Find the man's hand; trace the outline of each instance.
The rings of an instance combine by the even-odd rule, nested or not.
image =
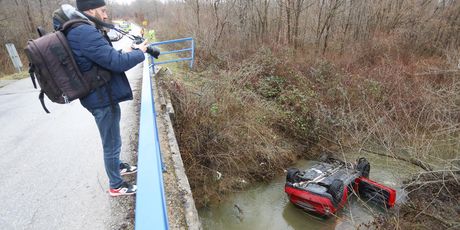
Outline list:
[[[146,40],[140,44],[133,44],[132,47],[134,49],[138,49],[144,52],[145,53],[147,49],[148,45],[147,44],[147,40]]]

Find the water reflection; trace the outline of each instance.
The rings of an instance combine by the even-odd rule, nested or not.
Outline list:
[[[335,222],[335,218],[322,218],[305,212],[296,207],[293,204],[289,203],[285,206],[283,213],[283,217],[288,227],[287,229],[294,229],[298,230],[303,229],[310,229],[327,230],[334,229],[336,224]]]

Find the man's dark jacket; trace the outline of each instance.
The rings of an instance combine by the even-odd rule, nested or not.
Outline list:
[[[69,45],[73,52],[76,62],[79,67],[81,72],[85,72],[91,69],[94,63],[112,72],[112,77],[108,84],[92,91],[89,95],[80,99],[82,105],[88,109],[94,109],[109,106],[113,103],[117,103],[128,100],[132,100],[133,96],[128,80],[124,72],[130,69],[144,60],[144,55],[142,51],[136,50],[126,53],[122,53],[114,49],[109,42],[95,26],[83,24],[70,30],[67,34],[67,38]],[[111,92],[112,98],[108,97]]]

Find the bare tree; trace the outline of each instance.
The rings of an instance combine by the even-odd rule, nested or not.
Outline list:
[[[346,49],[357,41],[370,42],[379,34],[390,34],[398,33],[401,38],[411,41],[409,45],[422,52],[441,52],[449,47],[455,49],[459,46],[460,2],[453,0],[421,0],[417,1],[399,0],[235,0],[179,0],[163,2],[156,0],[138,0],[129,5],[120,6],[109,0],[109,7],[114,18],[133,18],[139,22],[146,18],[155,29],[161,29],[162,34],[172,38],[180,36],[195,36],[199,47],[206,47],[207,52],[219,52],[218,49],[230,50],[231,46],[234,50],[255,49],[262,44],[284,44],[297,50],[312,44],[320,54],[338,51],[342,55]],[[24,44],[26,38],[37,36],[34,28],[38,25],[44,25],[47,29],[52,29],[51,13],[67,0],[34,1],[30,0],[19,0],[5,1],[1,0],[0,17],[0,42],[12,41],[19,44]]]

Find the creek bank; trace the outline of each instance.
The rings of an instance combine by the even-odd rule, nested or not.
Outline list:
[[[460,171],[445,170],[425,173],[421,173],[404,182],[405,188],[408,192],[408,200],[398,208],[392,211],[390,216],[386,216],[381,215],[372,222],[362,225],[364,228],[390,229],[458,229],[460,226],[460,222],[459,218],[460,214]]]
[[[207,63],[200,71],[189,73],[181,79],[172,79],[168,86],[177,112],[175,128],[196,202],[200,206],[209,206],[229,199],[232,193],[247,189],[262,181],[269,183],[300,158],[314,159],[314,152],[328,151],[338,152],[341,159],[354,160],[362,155],[365,147],[373,151],[373,155],[389,155],[379,158],[380,164],[369,158],[372,166],[371,176],[387,175],[381,180],[375,180],[394,188],[403,186],[402,181],[423,169],[429,172],[441,152],[447,151],[457,159],[458,142],[453,137],[457,137],[458,115],[448,111],[457,111],[458,83],[450,77],[435,82],[427,78],[408,78],[405,73],[425,71],[426,67],[419,65],[419,59],[402,63],[396,58],[381,57],[386,62],[377,62],[363,68],[360,59],[351,58],[347,63],[325,57],[319,58],[306,56],[284,55],[290,53],[262,48],[243,61],[221,66],[215,62]],[[388,169],[386,162],[395,161],[392,157],[401,159],[399,165]],[[240,210],[231,204],[230,209]],[[330,141],[337,144],[332,147]],[[410,168],[410,172],[402,173]],[[322,148],[317,151],[313,148]]]

